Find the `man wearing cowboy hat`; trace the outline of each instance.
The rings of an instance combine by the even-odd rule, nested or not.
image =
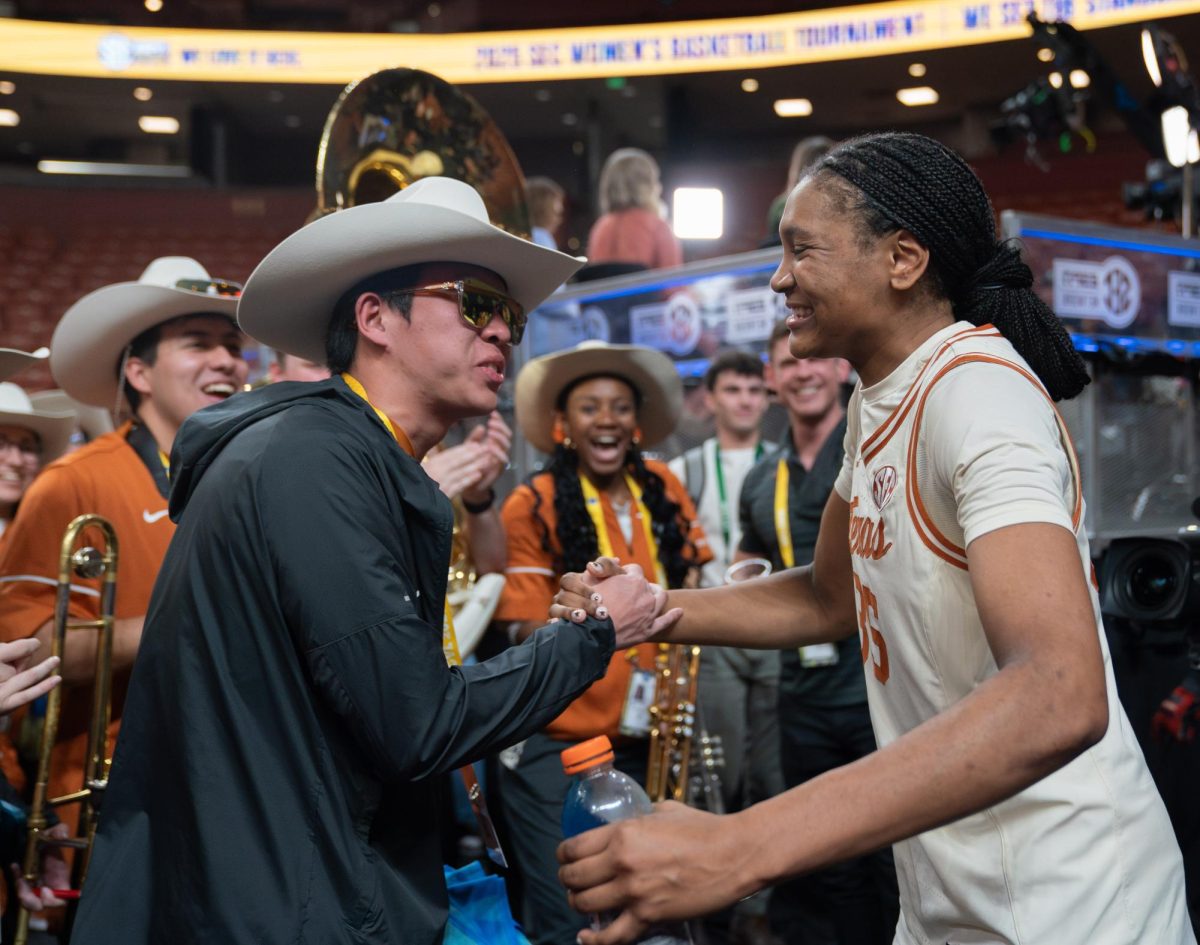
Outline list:
[[[461,181],[427,177],[388,199],[319,218],[285,240],[254,270],[238,308],[240,324],[261,342],[332,368],[330,380],[263,387],[187,421],[175,445],[171,511],[179,526],[156,585],[73,943],[441,943],[448,902],[440,863],[439,776],[540,729],[603,671],[617,643],[610,619],[590,619],[535,634],[529,643],[476,666],[447,667],[443,621],[452,507],[419,463],[452,423],[494,410],[509,351],[524,329],[524,310],[537,305],[579,267],[579,261],[492,227],[479,194]],[[608,596],[608,611],[647,628],[659,597],[643,586],[636,594]]]
[[[138,281],[106,286],[80,299],[66,312],[53,333],[50,372],[68,395],[85,404],[112,409],[123,392],[134,418],[114,431],[48,465],[28,490],[0,549],[0,639],[11,640],[34,636],[46,643],[51,633],[61,539],[69,522],[79,514],[98,513],[111,521],[120,541],[120,569],[113,653],[114,691],[112,737],[119,727],[124,694],[155,577],[174,529],[166,510],[166,459],[180,424],[194,411],[230,396],[244,384],[248,368],[240,356],[242,336],[235,323],[237,286],[212,279],[199,263],[181,256],[153,260]],[[88,634],[70,634],[61,669],[67,685],[58,742],[52,761],[50,791],[53,796],[80,789],[89,715],[95,644]],[[80,580],[71,596],[72,619],[95,618],[99,605],[98,582]]]

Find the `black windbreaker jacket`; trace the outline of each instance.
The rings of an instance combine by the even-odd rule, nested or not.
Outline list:
[[[440,943],[446,914],[438,819],[442,774],[538,732],[605,670],[615,644],[611,622],[559,625],[485,663],[451,670],[442,656],[441,627],[452,519],[450,505],[417,462],[401,450],[368,405],[337,379],[276,385],[200,411],[182,426],[172,458],[171,516],[180,524],[158,576],[132,678],[92,863],[73,937],[74,945],[366,943]]]

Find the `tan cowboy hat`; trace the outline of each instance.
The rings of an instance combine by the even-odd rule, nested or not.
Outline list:
[[[56,327],[51,344],[50,367],[56,383],[72,397],[86,404],[111,409],[116,401],[119,389],[118,374],[123,351],[140,333],[179,316],[216,314],[236,319],[237,300],[236,294],[238,285],[212,278],[200,263],[188,257],[162,257],[152,261],[137,281],[105,286],[86,295],[69,308]],[[209,289],[183,288],[179,283],[212,284]]]
[[[526,439],[542,452],[552,453],[555,445],[553,435],[555,406],[561,392],[576,381],[591,376],[615,376],[628,381],[639,393],[638,424],[642,432],[641,446],[652,446],[671,435],[682,409],[682,385],[674,363],[661,352],[642,346],[610,344],[590,339],[571,349],[535,358],[526,364],[518,373],[515,386],[515,410],[517,422]]]
[[[30,430],[37,434],[42,444],[41,456],[44,464],[65,453],[75,426],[75,416],[73,412],[55,412],[35,409],[28,394],[19,386],[10,382],[0,382],[0,425],[12,425]]]
[[[536,307],[587,261],[518,238],[491,224],[482,198],[470,184],[449,177],[425,177],[381,202],[359,205],[320,217],[289,236],[262,261],[249,278],[238,307],[238,319],[243,330],[264,344],[320,364],[326,360],[325,339],[333,308],[342,294],[366,277],[395,268],[431,262],[457,262],[482,267],[499,275],[506,283],[508,294],[528,311]]]
[[[77,425],[89,442],[114,430],[114,425],[111,414],[105,409],[84,404],[71,398],[64,390],[46,390],[29,393],[29,398],[34,407],[39,410],[58,413],[74,412]]]
[[[49,355],[49,349],[42,347],[31,353],[8,348],[0,348],[0,380],[4,380],[19,372],[30,365],[44,361]]]

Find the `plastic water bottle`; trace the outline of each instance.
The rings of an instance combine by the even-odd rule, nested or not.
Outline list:
[[[574,778],[567,792],[562,815],[563,838],[569,838],[593,828],[653,813],[653,805],[643,788],[631,777],[613,767],[613,750],[608,736],[599,736],[562,751],[561,756],[565,774]],[[656,928],[649,936],[640,940],[641,945],[691,945],[691,939],[684,924],[673,924]],[[591,915],[591,928],[599,930],[608,925],[618,916],[615,912]]]

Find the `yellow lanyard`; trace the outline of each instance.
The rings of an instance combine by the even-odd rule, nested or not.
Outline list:
[[[594,484],[585,475],[580,475],[579,479],[585,502],[585,507],[594,525],[597,536],[598,549],[601,556],[615,557],[612,542],[605,523],[604,512],[599,493]],[[666,573],[659,558],[657,544],[653,535],[651,516],[643,501],[641,488],[632,477],[626,474],[624,479],[634,501],[649,553],[655,564],[656,580],[663,588],[667,587]]]
[[[170,464],[169,457],[160,449],[158,452],[158,457],[164,471],[169,477],[170,471]]]
[[[349,388],[372,408],[399,445],[411,456],[414,452],[411,442],[403,430],[395,426],[383,412],[372,404],[362,384],[346,371],[340,375]],[[445,600],[442,639],[443,652],[448,664],[454,666],[461,665],[461,657],[453,624],[451,609],[448,600]]]
[[[394,425],[388,416],[371,402],[362,384],[355,378],[347,372],[342,372],[341,377],[350,389],[364,400],[373,410],[400,446],[411,456],[415,456],[415,451],[406,433]]]
[[[777,539],[781,559],[785,568],[792,568],[795,564],[795,560],[789,512],[789,468],[786,458],[782,458],[778,461],[774,500],[774,520]]]

